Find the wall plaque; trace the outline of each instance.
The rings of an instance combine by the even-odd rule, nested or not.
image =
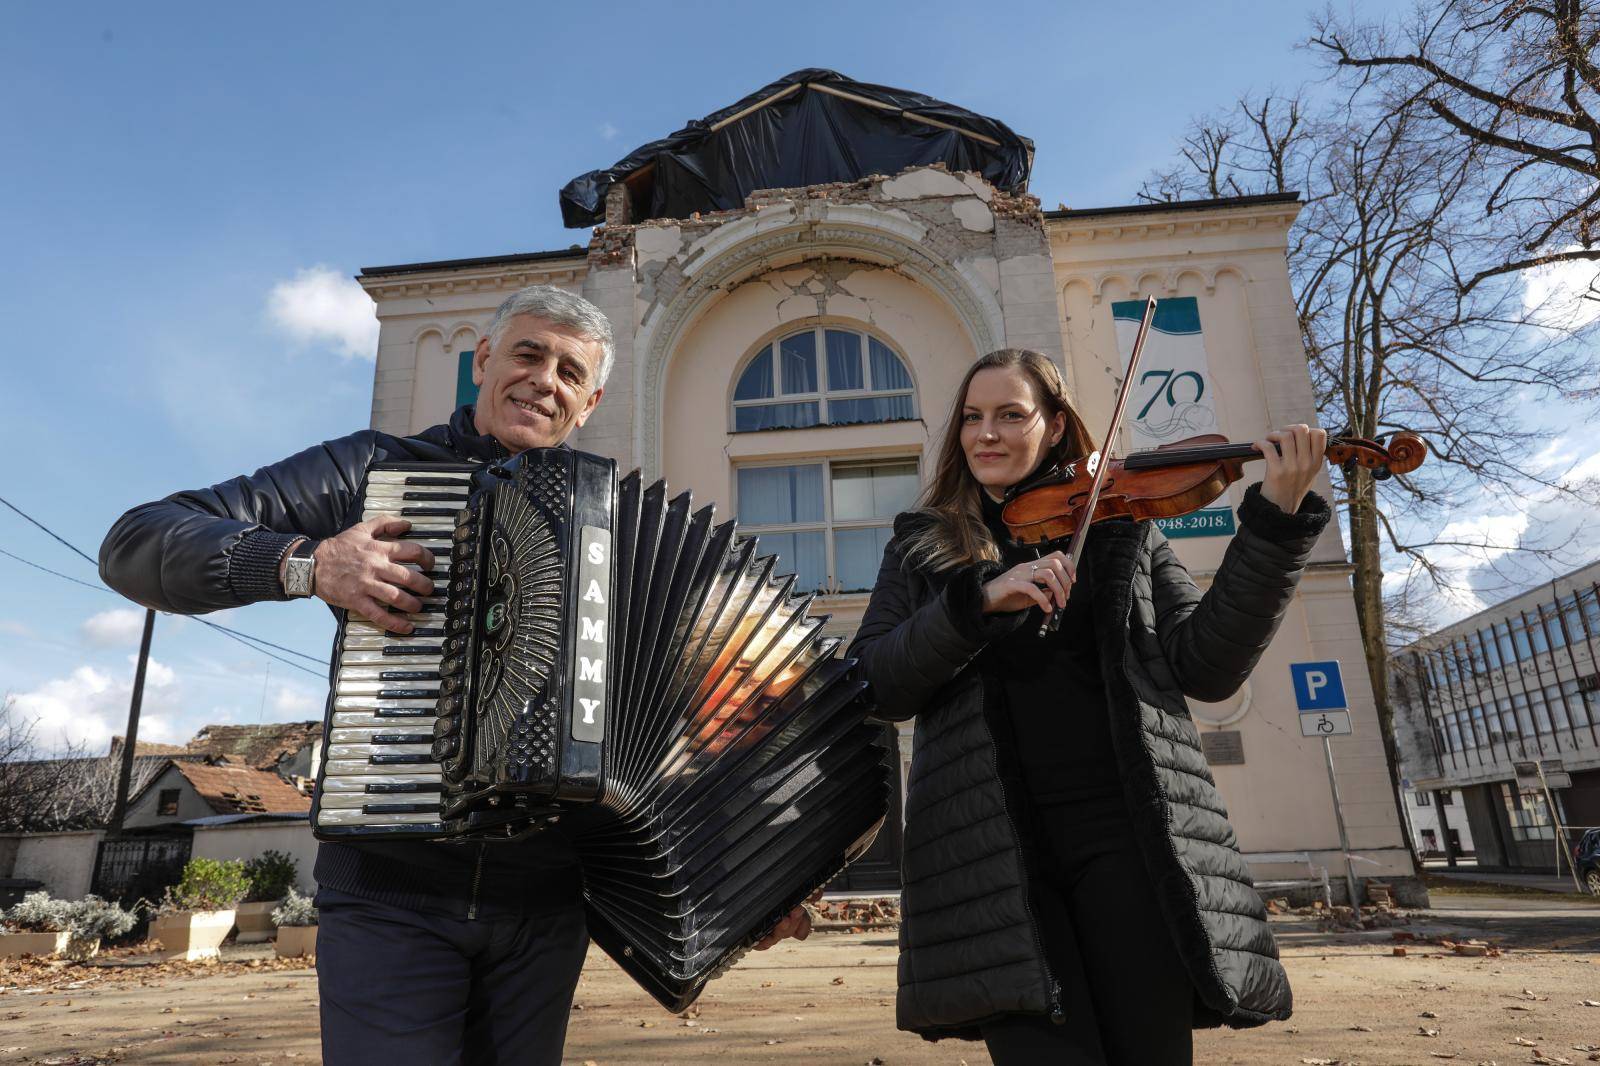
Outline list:
[[[1200,733],[1202,750],[1209,765],[1241,765],[1245,763],[1242,741],[1242,732],[1234,730],[1208,731]]]

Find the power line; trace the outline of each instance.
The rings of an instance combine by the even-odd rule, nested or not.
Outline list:
[[[51,569],[16,555],[4,549],[0,549],[0,553],[14,560],[36,569],[84,587],[103,592],[112,593],[110,589],[102,585],[89,583]]]
[[[227,628],[200,618],[193,619],[219,632],[258,653],[316,677],[325,680],[325,676],[300,664],[272,653],[249,642],[260,638],[247,638],[243,635]]]
[[[300,657],[311,662],[325,665],[325,660],[204,619],[196,617],[195,621],[219,632],[261,654],[319,678],[323,675],[302,665],[273,654],[265,649],[270,648]],[[94,559],[51,529],[1,496],[0,502],[92,565],[99,566]],[[1,554],[36,569],[81,586],[121,597],[113,590],[103,585],[83,581],[24,558],[4,549],[0,549]]]
[[[201,618],[190,616],[196,621],[225,633],[252,641],[258,644],[290,654],[324,666],[328,663],[326,658],[318,657],[276,644],[261,638]]]
[[[23,518],[84,559],[92,565],[98,567],[97,561],[69,542],[39,521],[26,513],[4,498],[0,496],[0,502]]]

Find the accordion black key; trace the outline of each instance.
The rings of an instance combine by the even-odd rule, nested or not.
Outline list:
[[[878,726],[865,722],[860,683],[795,585],[729,523],[633,473],[618,481],[612,461],[568,449],[539,449],[492,467],[374,463],[363,486],[363,515],[398,514],[435,557],[434,588],[409,635],[399,638],[357,618],[341,625],[312,821],[321,839],[488,839],[513,847],[530,834],[561,831],[570,837],[583,865],[590,935],[666,1008],[679,1011],[783,915],[867,849],[886,815],[891,769]]]

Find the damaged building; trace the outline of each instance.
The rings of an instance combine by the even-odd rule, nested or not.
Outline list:
[[[605,311],[616,334],[616,362],[602,402],[572,443],[716,504],[783,559],[843,635],[860,620],[895,514],[910,507],[926,481],[958,381],[977,356],[1001,347],[1032,347],[1058,362],[1091,430],[1107,425],[1143,297],[1161,300],[1121,447],[1148,447],[1209,431],[1251,441],[1272,427],[1317,419],[1284,254],[1299,205],[1294,194],[1046,212],[1027,186],[1034,146],[1002,123],[926,97],[814,70],[800,71],[566,186],[559,199],[568,226],[594,226],[586,247],[367,268],[358,276],[381,320],[371,426],[402,435],[444,421],[458,404],[473,401],[470,355],[497,304],[519,287],[546,282],[579,293]],[[1324,534],[1281,631],[1248,685],[1224,703],[1190,705],[1242,847],[1264,878],[1303,876],[1308,860],[1340,877],[1345,869],[1321,742],[1301,736],[1287,664],[1307,660],[1343,660],[1353,732],[1331,745],[1356,872],[1408,885],[1413,874],[1386,769],[1338,528]],[[1217,567],[1235,526],[1231,511],[1256,473],[1207,511],[1162,523],[1176,550],[1202,587]],[[890,830],[850,876],[879,885],[894,880],[899,836]],[[910,761],[910,725],[897,736],[902,763]]]

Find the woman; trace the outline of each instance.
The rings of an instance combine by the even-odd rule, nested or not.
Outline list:
[[[1208,592],[1202,596],[1153,523],[1116,520],[1093,526],[1077,574],[1064,555],[1011,547],[998,515],[1004,491],[1050,465],[1080,459],[1094,448],[1053,363],[1037,352],[1007,348],[981,358],[962,381],[923,508],[900,515],[853,648],[883,719],[917,719],[906,809],[898,1025],[927,1037],[983,1038],[995,1063],[1136,1063],[1143,1066],[1190,1063],[1192,1026],[1252,1026],[1290,1015],[1290,992],[1257,896],[1206,764],[1184,698],[1222,701],[1246,679],[1274,633],[1329,510],[1308,488],[1320,467],[1326,434],[1298,425],[1260,440],[1266,477],[1243,497],[1240,527]],[[1063,612],[1058,631],[1038,637],[1042,614]]]

